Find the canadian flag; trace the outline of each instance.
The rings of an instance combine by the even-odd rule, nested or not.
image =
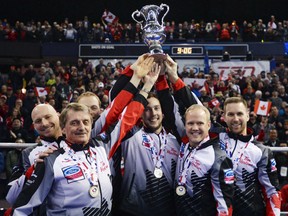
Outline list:
[[[40,97],[43,96],[47,95],[48,94],[48,90],[46,88],[42,87],[35,87],[34,90],[36,94],[36,96]]]
[[[265,101],[256,100],[255,102],[254,109],[254,113],[256,113],[258,115],[267,116],[270,111],[270,110],[272,103],[273,102]]]
[[[120,19],[112,13],[106,9],[103,13],[102,18],[103,19],[108,23],[114,23],[118,21]]]
[[[217,107],[221,106],[220,105],[220,103],[218,99],[216,98],[213,99],[208,103],[210,108]]]

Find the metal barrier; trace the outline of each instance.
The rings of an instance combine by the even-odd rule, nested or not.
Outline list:
[[[36,143],[0,143],[0,148],[25,148],[33,146],[35,146],[38,144]]]
[[[38,144],[36,143],[0,143],[0,148],[25,148],[33,146],[35,146]],[[288,147],[268,147],[274,152],[285,152],[287,151],[288,153]]]
[[[274,152],[288,152],[288,147],[268,147]]]

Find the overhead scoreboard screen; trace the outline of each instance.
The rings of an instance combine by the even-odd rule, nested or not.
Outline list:
[[[225,51],[229,52],[231,57],[245,57],[249,49],[249,44],[163,44],[162,48],[164,52],[174,58],[193,58],[202,57],[206,55],[213,57],[222,57]],[[79,57],[84,58],[136,58],[141,55],[150,51],[145,44],[79,44]]]

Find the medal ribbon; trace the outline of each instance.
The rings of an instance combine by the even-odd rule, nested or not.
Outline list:
[[[230,142],[230,139],[229,141],[229,151],[227,146],[226,148],[226,153],[233,162],[233,171],[235,171],[236,170],[241,159],[243,155],[245,150],[247,147],[249,143],[248,141],[245,145],[246,146],[242,146],[238,151],[236,155],[234,155],[234,153],[237,147],[236,144],[237,146],[237,142],[236,140],[235,145],[232,151],[231,152],[232,146]],[[225,144],[228,145],[228,143]]]
[[[149,140],[150,146],[151,144],[150,149],[152,156],[152,158],[155,168],[161,169],[162,165],[163,165],[163,161],[166,150],[167,142],[167,135],[165,130],[163,129],[159,135],[160,139],[160,149],[158,153],[157,151],[155,142],[153,139],[150,135],[145,133],[143,128],[142,128],[143,132]]]
[[[181,145],[179,155],[179,161],[180,167],[178,181],[178,185],[183,185],[183,187],[186,183],[188,174],[188,171],[191,165],[195,154],[198,148],[199,149],[201,145],[201,144],[206,142],[209,140],[209,136],[200,142],[200,143],[196,148],[192,148],[187,155],[185,161],[184,160],[185,153],[190,146],[189,143],[185,145],[183,142]]]
[[[87,151],[87,153],[83,152],[84,153],[86,158],[89,163],[88,165],[85,161],[82,161],[81,157],[79,157],[73,149],[69,147],[68,151],[68,155],[70,156],[73,161],[77,162],[78,166],[80,166],[83,171],[85,176],[89,182],[90,184],[90,186],[98,186],[98,172],[96,160],[96,152],[89,148],[88,150],[83,150],[86,151]],[[65,151],[67,150],[66,148]],[[95,173],[95,178],[94,176]]]

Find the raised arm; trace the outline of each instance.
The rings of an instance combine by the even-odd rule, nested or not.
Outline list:
[[[131,66],[127,66],[121,73],[115,84],[113,86],[109,93],[109,100],[112,101],[115,99],[115,98],[126,85],[130,80],[134,73],[134,70],[137,70],[142,62],[147,58],[149,54],[144,54],[140,56],[139,56],[137,60]]]
[[[136,124],[140,118],[143,112],[145,107],[147,104],[147,98],[149,93],[153,87],[159,75],[161,69],[159,65],[153,62],[151,71],[144,77],[144,84],[141,90],[140,91],[133,99],[125,109],[122,114],[122,117],[118,123],[113,131],[113,136],[111,136],[111,143],[112,147],[110,152],[109,154],[109,158],[112,157],[115,152],[120,144],[122,140],[126,135]]]
[[[105,131],[118,120],[119,116],[123,110],[132,99],[137,92],[139,92],[137,88],[142,78],[146,76],[151,69],[153,65],[153,61],[154,61],[153,57],[146,57],[146,54],[139,57],[137,61],[131,66],[134,72],[130,80],[129,81],[116,97],[109,105],[100,116],[98,120],[95,123],[92,133],[92,138],[97,136],[101,132]]]
[[[183,104],[185,109],[194,104],[202,104],[195,94],[194,95],[191,91],[179,77],[177,73],[177,63],[173,61],[173,59],[168,55],[167,54],[167,59],[164,63],[167,69],[168,76],[173,88],[176,101],[180,99]]]

